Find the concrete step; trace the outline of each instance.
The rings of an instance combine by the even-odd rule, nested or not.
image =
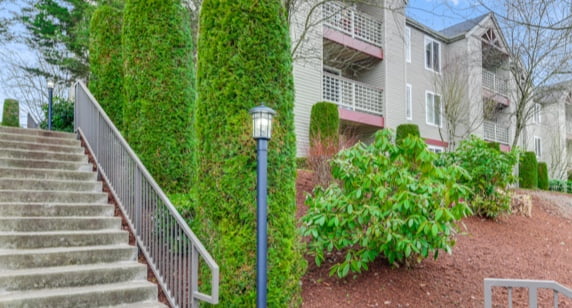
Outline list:
[[[52,267],[37,269],[11,270],[0,273],[0,289],[7,291],[12,291],[35,290],[45,288],[54,288],[77,287],[100,284],[124,282],[134,280],[145,280],[147,275],[147,269],[145,265],[132,261],[130,262],[123,262],[87,265],[64,266],[60,267]]]
[[[65,191],[88,192],[102,192],[102,182],[90,181],[72,181],[44,180],[26,179],[2,178],[0,174],[0,190],[32,190],[55,191]]]
[[[93,181],[97,179],[97,174],[92,171],[77,171],[65,170],[67,171],[44,169],[13,168],[0,167],[0,176],[7,178],[16,178],[45,179],[62,180],[85,181]]]
[[[22,168],[35,169],[46,169],[59,170],[82,171],[92,171],[93,167],[92,165],[85,162],[68,162],[56,161],[42,160],[22,159],[4,158],[0,158],[0,167]]]
[[[30,159],[37,160],[63,161],[70,162],[88,162],[87,156],[83,153],[73,154],[53,152],[43,151],[37,151],[18,149],[13,149],[5,148],[0,151],[0,158]]]
[[[121,226],[121,217],[0,217],[0,232],[4,231],[17,232],[29,232],[52,231],[59,231],[66,230],[70,231],[75,230],[119,230]]]
[[[80,141],[76,139],[66,138],[60,138],[55,136],[45,137],[43,136],[12,133],[0,131],[0,140],[11,141],[17,141],[34,143],[43,144],[57,145],[74,146],[79,146],[81,145]]]
[[[24,217],[34,217],[49,216],[53,217],[62,216],[114,216],[114,206],[107,204],[94,204],[88,203],[64,204],[33,203],[16,203],[0,203],[0,216],[7,217],[13,216]]]
[[[139,302],[114,306],[110,306],[107,308],[168,308],[168,306],[156,301],[147,301],[143,302]]]
[[[137,248],[126,244],[119,245],[91,246],[78,247],[30,249],[22,250],[0,249],[0,270],[10,270],[62,266],[93,264],[132,261],[136,259],[137,255]]]
[[[59,191],[47,191],[25,190],[0,190],[0,202],[22,202],[29,203],[27,202],[35,203],[39,202],[50,203],[107,203],[108,199],[108,194],[101,192],[81,192]]]
[[[90,230],[88,231],[66,231],[32,232],[0,232],[0,249],[32,249],[56,247],[74,247],[104,245],[111,245],[127,243],[129,239],[129,235],[127,231],[121,230]]]
[[[74,133],[61,132],[36,129],[18,128],[14,127],[0,126],[0,132],[7,133],[27,135],[37,136],[50,137],[64,138],[73,139],[77,139],[77,135]]]
[[[33,291],[11,292],[4,295],[0,299],[0,307],[56,307],[60,308],[77,307],[98,307],[140,302],[148,300],[157,300],[158,286],[147,281],[138,280],[136,281],[92,286],[68,288],[49,289]]]
[[[64,153],[77,153],[81,154],[86,152],[82,147],[76,146],[67,146],[46,144],[30,143],[31,142],[12,141],[0,140],[0,149],[17,149],[37,151],[42,151]]]

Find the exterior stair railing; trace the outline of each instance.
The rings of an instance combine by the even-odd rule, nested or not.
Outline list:
[[[572,290],[565,287],[554,281],[532,280],[510,279],[502,279],[484,278],[484,290],[485,300],[484,307],[488,308],[492,307],[492,287],[503,287],[508,289],[508,300],[507,307],[512,307],[513,303],[512,298],[512,292],[513,288],[524,288],[528,289],[529,299],[528,307],[533,308],[538,307],[538,289],[548,289],[553,291],[553,299],[554,307],[559,307],[559,293],[569,298],[572,298]]]
[[[171,306],[176,307],[199,307],[199,300],[214,304],[218,303],[219,285],[219,268],[217,264],[186,223],[113,124],[87,88],[81,81],[75,85],[75,130],[79,133],[94,157],[100,174],[107,182],[118,203],[121,210],[135,236],[139,248],[146,258]],[[201,258],[210,271],[210,280],[202,276],[201,284],[209,283],[210,295],[199,292],[199,262]]]

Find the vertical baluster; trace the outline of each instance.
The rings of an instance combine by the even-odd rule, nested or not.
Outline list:
[[[536,308],[537,306],[537,288],[535,287],[529,287],[529,307],[532,308]]]
[[[554,308],[560,307],[559,306],[559,295],[557,290],[553,290],[554,306]]]
[[[508,307],[511,308],[512,308],[513,301],[512,300],[512,289],[513,291],[512,287],[508,287],[507,290],[508,288]]]

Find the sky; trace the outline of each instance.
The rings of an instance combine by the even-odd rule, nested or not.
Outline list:
[[[483,14],[487,12],[483,8],[479,8],[471,4],[476,0],[409,0],[409,2],[406,14],[418,21],[436,30],[440,30],[446,27]],[[0,83],[0,115],[1,117],[2,106],[4,99],[9,97],[8,93]],[[13,9],[9,3],[7,7],[0,6],[0,16],[7,14],[10,9]],[[10,48],[14,48],[23,54],[29,53],[25,47],[17,46],[10,46]],[[25,114],[21,116],[25,119]],[[1,47],[6,49],[6,46]],[[34,57],[28,57],[31,59]],[[2,73],[0,69],[0,74]]]

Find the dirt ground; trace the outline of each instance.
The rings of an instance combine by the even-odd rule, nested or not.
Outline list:
[[[436,261],[430,257],[413,269],[393,268],[382,260],[378,260],[364,273],[358,276],[349,275],[344,279],[328,276],[329,263],[317,267],[308,255],[308,271],[303,280],[303,307],[484,307],[484,278],[504,278],[554,280],[567,287],[572,289],[572,195],[549,192],[521,191],[530,194],[533,202],[532,217],[513,215],[494,221],[473,217],[463,219],[460,224],[461,232],[457,237],[457,243],[451,256],[443,252]],[[311,189],[311,174],[301,170],[298,177],[298,192],[299,216],[305,211],[304,193]],[[527,307],[528,293],[521,289],[516,289],[513,293],[514,307]],[[493,301],[496,307],[507,307],[507,292],[499,288],[494,291]],[[552,291],[542,290],[539,294],[539,307],[552,307],[553,299]],[[560,296],[560,307],[572,307],[572,300]]]

